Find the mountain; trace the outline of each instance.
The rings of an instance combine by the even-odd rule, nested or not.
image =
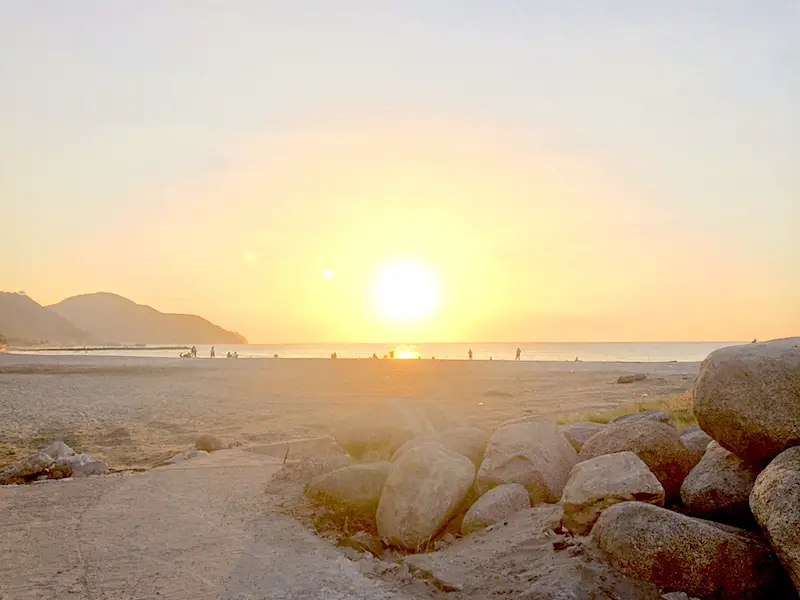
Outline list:
[[[37,344],[41,343],[70,345],[91,342],[90,336],[76,327],[66,319],[42,306],[24,294],[0,292],[0,332],[11,344]]]
[[[71,297],[48,307],[52,312],[91,334],[99,343],[143,344],[246,344],[247,340],[237,333],[225,330],[198,316],[192,315],[162,313],[149,306],[137,304],[127,298],[111,293],[100,292]]]

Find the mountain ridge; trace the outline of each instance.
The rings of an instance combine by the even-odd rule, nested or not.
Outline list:
[[[52,342],[71,344],[78,344],[90,342],[91,336],[86,332],[81,330],[68,320],[44,307],[23,293],[9,292],[0,291],[0,333],[11,343],[21,344],[25,345]]]
[[[69,297],[46,308],[87,332],[99,342],[135,344],[176,343],[208,344],[212,343],[246,344],[247,340],[240,334],[225,329],[197,315],[176,313],[164,313],[148,305],[139,304],[120,295],[108,292],[93,292]]]

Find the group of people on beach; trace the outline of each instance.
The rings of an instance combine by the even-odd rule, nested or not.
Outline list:
[[[191,349],[186,352],[179,355],[182,358],[197,358],[197,350],[196,346],[192,346]],[[228,351],[226,357],[226,358],[231,359],[231,358],[238,359],[238,352],[235,351],[233,352]],[[210,358],[216,358],[216,353],[215,348],[213,345],[210,350]]]

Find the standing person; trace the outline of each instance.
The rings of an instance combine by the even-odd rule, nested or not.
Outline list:
[[[210,358],[215,358],[215,348],[216,347],[212,346],[210,352]]]
[[[192,346],[191,351],[190,351],[193,358],[195,358],[197,355],[197,350],[195,346]]]
[[[516,354],[515,359],[517,361],[519,361],[521,357],[521,348],[518,347],[516,350]]]
[[[469,349],[468,354],[469,360],[472,360],[473,358],[473,353],[472,349]]]

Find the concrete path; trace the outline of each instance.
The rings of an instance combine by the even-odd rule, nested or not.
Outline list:
[[[93,600],[108,599],[231,600],[314,599],[337,600],[408,600],[405,596],[361,575],[353,564],[330,545],[314,536],[295,521],[274,511],[272,498],[265,490],[266,483],[279,466],[277,459],[238,450],[228,450],[144,473],[131,473],[22,486],[0,486],[0,600],[57,599]]]

